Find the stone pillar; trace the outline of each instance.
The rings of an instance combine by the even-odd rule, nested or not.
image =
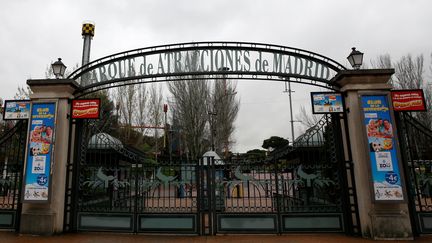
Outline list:
[[[371,173],[367,139],[360,100],[361,95],[377,93],[384,94],[388,94],[392,87],[388,82],[394,71],[393,69],[372,69],[368,70],[350,70],[342,71],[335,76],[334,80],[345,94],[345,103],[347,110],[347,118],[349,134],[349,139],[351,148],[354,167],[355,184],[356,188],[361,229],[363,237],[378,239],[413,239],[412,229],[409,214],[409,210],[407,200],[404,202],[374,202],[374,193],[371,187]],[[402,179],[402,187],[406,188],[403,168],[400,159],[399,144],[394,144],[397,148],[399,160],[399,168]],[[397,130],[393,121],[393,131]],[[389,111],[393,116],[393,110]],[[394,136],[398,135],[394,131]],[[403,195],[406,199],[407,194]]]
[[[57,107],[54,145],[55,149],[53,155],[51,167],[52,171],[51,180],[51,194],[49,203],[23,203],[20,224],[20,233],[42,235],[49,235],[62,232],[63,228],[66,176],[66,168],[68,160],[69,136],[69,120],[68,116],[70,109],[69,99],[73,98],[73,93],[79,86],[74,80],[62,79],[45,79],[41,80],[28,80],[27,83],[30,87],[33,93],[30,97],[32,101],[53,101],[57,102]]]

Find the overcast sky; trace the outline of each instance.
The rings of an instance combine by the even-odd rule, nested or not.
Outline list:
[[[424,54],[430,64],[429,56],[432,51],[432,0],[382,0],[378,1],[320,0],[311,1],[265,0],[260,1],[248,0],[237,1],[233,0],[200,1],[160,0],[149,1],[141,0],[94,0],[75,0],[71,1],[51,0],[16,0],[2,2],[0,10],[0,98],[12,99],[18,86],[24,86],[27,79],[44,78],[46,67],[60,56],[68,67],[72,67],[81,62],[82,48],[81,25],[86,19],[96,23],[95,36],[92,43],[91,59],[95,59],[119,52],[137,48],[165,44],[196,41],[240,41],[276,44],[299,48],[322,54],[348,66],[346,59],[353,46],[365,53],[365,63],[379,55],[389,53],[395,60],[409,53],[413,55]],[[284,88],[283,83],[258,82],[240,80],[237,84],[241,101],[240,112],[236,124],[235,138],[237,142],[234,150],[241,152],[261,146],[262,140],[273,135],[291,137],[289,130],[289,121],[288,96],[282,92]],[[308,93],[311,88],[295,84],[293,98],[296,114],[300,105],[309,103]],[[300,134],[300,126],[295,129]]]

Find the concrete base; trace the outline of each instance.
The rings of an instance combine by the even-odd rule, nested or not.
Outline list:
[[[414,240],[412,233],[409,216],[408,213],[401,210],[397,211],[398,210],[384,211],[380,210],[379,212],[372,212],[369,214],[371,218],[372,226],[372,238],[375,240]]]
[[[55,232],[55,217],[56,217],[55,213],[51,212],[43,213],[45,212],[24,212],[21,214],[20,229],[20,233],[24,234],[43,235],[52,235],[57,232]]]

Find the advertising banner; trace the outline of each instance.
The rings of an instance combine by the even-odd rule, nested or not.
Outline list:
[[[100,99],[77,99],[72,101],[72,119],[98,119],[100,114]]]
[[[396,90],[391,92],[392,100],[394,111],[426,111],[426,106],[424,97],[423,90],[419,89],[420,90]]]
[[[24,201],[39,202],[48,202],[49,198],[50,172],[52,163],[53,143],[55,125],[56,103],[33,103],[31,111],[31,116],[29,136],[27,155],[27,162],[25,171],[24,186]]]
[[[30,117],[30,101],[28,100],[7,100],[5,101],[3,118],[5,120],[12,120],[29,119]]]
[[[364,114],[364,123],[366,130],[369,147],[369,154],[371,166],[371,171],[375,201],[402,201],[404,200],[396,147],[395,149],[396,142],[395,137],[396,135],[393,130],[394,124],[390,112],[387,96],[385,95],[363,95],[361,98],[361,102]]]
[[[344,111],[343,98],[341,93],[329,92],[312,92],[311,95],[313,113],[315,114],[334,113],[341,113]]]

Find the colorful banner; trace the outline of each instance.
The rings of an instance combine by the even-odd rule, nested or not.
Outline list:
[[[33,103],[31,112],[31,116],[26,167],[25,171],[24,188],[24,201],[29,201],[48,202],[49,197],[50,173],[52,161],[53,142],[55,126],[56,103]]]
[[[343,98],[341,93],[329,92],[313,92],[311,93],[312,105],[313,113],[315,114],[332,113],[341,113],[344,111],[343,102]]]
[[[419,89],[420,90],[396,90],[391,92],[392,100],[394,111],[426,111],[426,106],[424,97],[423,90]]]
[[[4,120],[12,120],[29,119],[30,117],[30,101],[28,100],[7,100],[6,99],[4,108],[5,107],[3,116]]]
[[[374,191],[376,201],[400,201],[404,200],[396,148],[395,134],[393,130],[394,124],[391,117],[389,107],[388,100],[386,95],[363,95],[361,98],[361,102],[364,114],[364,122],[368,139],[372,178]]]
[[[97,119],[99,118],[100,108],[100,99],[77,99],[72,101],[72,119]]]

